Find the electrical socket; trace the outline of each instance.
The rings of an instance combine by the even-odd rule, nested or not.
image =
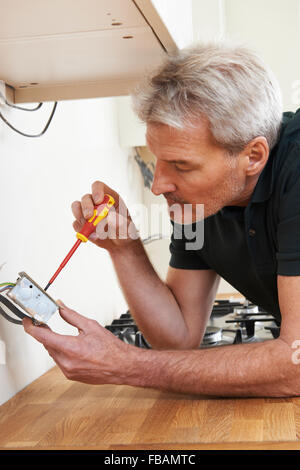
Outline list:
[[[4,81],[2,80],[0,80],[0,105],[6,105],[6,98],[7,100],[6,93],[6,85]]]
[[[6,363],[6,346],[4,342],[5,341],[0,340],[0,365],[5,365]]]
[[[58,309],[59,306],[37,283],[24,272],[20,272],[17,280],[15,286],[8,291],[7,296],[28,313],[37,321],[45,324]]]

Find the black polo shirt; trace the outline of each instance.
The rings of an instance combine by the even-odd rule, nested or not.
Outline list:
[[[294,276],[300,275],[300,107],[295,113],[289,112],[284,113],[278,141],[273,149],[253,191],[250,202],[246,207],[228,206],[204,220],[204,246],[199,250],[187,250],[185,244],[194,240],[178,239],[178,231],[183,233],[182,227],[172,222],[173,228],[170,246],[171,257],[169,266],[182,269],[213,269],[249,300],[274,314],[277,319],[281,319],[277,288],[277,275]],[[192,228],[195,231],[195,223]]]

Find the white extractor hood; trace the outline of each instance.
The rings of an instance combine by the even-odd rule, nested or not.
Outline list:
[[[165,53],[176,49],[178,44],[170,33],[171,27],[167,28],[159,13],[158,4],[162,5],[161,11],[174,13],[174,7],[178,7],[178,0],[16,0],[0,0],[0,80],[5,81],[9,100],[16,103],[49,101],[110,96],[126,95],[143,76],[148,69],[152,68],[160,62]],[[184,0],[185,8],[186,13],[189,2]]]

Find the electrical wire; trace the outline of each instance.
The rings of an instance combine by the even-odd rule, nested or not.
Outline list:
[[[23,136],[33,138],[42,136],[45,133],[49,126],[51,122],[57,106],[57,102],[55,102],[51,113],[46,125],[41,133],[34,135],[24,133],[21,131],[17,129],[8,122],[1,112],[0,113],[0,118],[13,130]],[[32,109],[31,111],[38,109],[37,107],[36,109]],[[25,109],[24,107],[23,110]]]
[[[0,292],[2,292],[8,289],[10,289],[14,287],[15,286],[12,286],[8,285],[10,286],[5,286],[0,288]]]
[[[39,109],[40,109],[43,104],[42,102],[37,105],[37,107],[33,108],[26,108],[18,106],[15,105],[10,103],[6,100],[5,99],[5,104],[10,107],[20,110],[27,111],[32,112],[30,111],[35,111]]]
[[[15,319],[10,316],[0,307],[0,315],[1,315],[7,320],[12,323],[21,325],[22,323],[22,321]],[[13,286],[7,285],[9,286],[3,287],[0,290],[0,292],[3,292],[10,289]]]
[[[26,318],[32,318],[22,312],[11,302],[5,297],[4,296],[0,294],[0,303],[5,305],[12,313],[21,319]],[[19,321],[14,319],[8,315],[4,311],[0,305],[0,314],[9,321],[16,324],[22,324],[22,321]]]
[[[10,289],[10,288],[14,286],[6,286],[8,287],[4,287],[0,288],[0,293]]]
[[[12,323],[16,324],[21,325],[23,324],[21,320],[19,320],[15,319],[10,316],[0,307],[0,315],[1,315],[7,320]]]
[[[0,288],[4,286],[4,287],[8,286],[11,287],[9,286],[14,286],[17,284],[10,282],[6,282],[4,283],[0,283]]]
[[[157,233],[159,234],[152,235],[147,238],[143,239],[142,238],[142,243],[145,245],[157,240],[163,239],[163,235],[161,233]]]

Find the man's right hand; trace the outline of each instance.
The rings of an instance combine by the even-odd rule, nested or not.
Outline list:
[[[73,227],[76,232],[80,232],[85,222],[91,218],[93,214],[95,205],[99,205],[104,198],[104,194],[109,194],[114,198],[115,203],[110,210],[106,218],[101,221],[97,226],[95,232],[90,235],[89,240],[97,245],[110,251],[128,246],[138,238],[138,232],[131,218],[127,208],[124,202],[118,193],[100,181],[95,181],[92,185],[92,193],[84,195],[80,201],[74,201],[71,206],[73,214],[76,219],[73,224]]]

